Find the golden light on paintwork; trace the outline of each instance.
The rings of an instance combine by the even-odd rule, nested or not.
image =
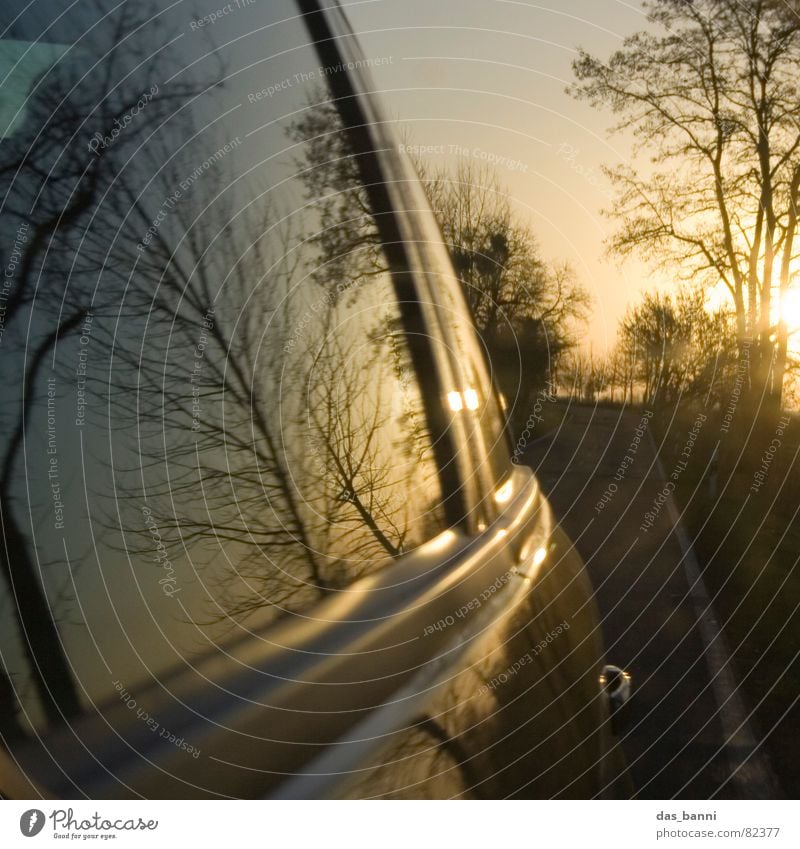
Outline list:
[[[479,400],[477,391],[472,388],[467,388],[463,394],[466,407],[470,410],[477,410],[479,406]]]
[[[518,576],[528,583],[531,583],[535,578],[539,568],[546,558],[548,551],[547,547],[538,547],[528,561],[529,566],[514,571]],[[522,560],[528,559],[524,554]]]
[[[473,388],[467,388],[463,393],[456,391],[452,391],[447,394],[449,408],[454,412],[459,412],[465,408],[472,411],[477,410],[479,406],[479,397],[477,391]]]
[[[514,491],[513,482],[510,478],[500,487],[494,492],[494,499],[497,504],[506,504],[510,499]]]
[[[451,411],[458,412],[462,410],[464,405],[461,393],[457,391],[452,391],[447,394],[448,405]]]
[[[446,530],[441,533],[421,546],[418,550],[425,554],[432,554],[439,553],[451,546],[453,542],[457,539],[457,534],[452,530]]]
[[[547,556],[547,547],[538,547],[534,553],[532,559],[532,564],[534,569],[536,569],[543,563]]]

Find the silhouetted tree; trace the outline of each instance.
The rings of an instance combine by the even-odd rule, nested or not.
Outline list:
[[[530,227],[512,207],[508,194],[493,171],[487,166],[476,168],[469,162],[460,161],[454,169],[428,173],[421,162],[417,166],[464,290],[499,386],[507,398],[519,399],[512,412],[512,427],[515,412],[523,422],[529,413],[526,401],[554,375],[561,356],[575,345],[577,329],[586,318],[590,301],[587,291],[579,284],[567,264],[548,264],[543,258]]]
[[[139,462],[152,473],[143,493],[139,467],[118,474],[117,490],[137,504],[145,495],[165,546],[174,551],[190,548],[193,567],[212,583],[220,619],[271,609],[277,613],[303,607],[404,552],[413,519],[416,541],[438,531],[433,490],[429,516],[412,515],[426,488],[419,483],[432,461],[416,462],[425,439],[424,414],[400,327],[394,314],[382,245],[337,111],[320,89],[304,116],[286,128],[287,144],[294,144],[286,162],[307,203],[289,211],[273,207],[288,198],[249,178],[246,185],[236,182],[235,151],[205,172],[185,201],[172,207],[168,223],[156,229],[143,252],[133,240],[116,239],[111,266],[123,269],[118,294],[128,333],[113,339],[115,366],[107,381],[116,420],[138,430]],[[137,157],[140,170],[154,174],[149,193],[168,198],[188,166],[156,143]],[[135,187],[122,178],[116,188],[121,210],[143,233],[154,217]],[[139,522],[139,535],[128,533],[125,550],[145,556],[153,544]],[[213,568],[226,546],[231,551],[228,569]],[[200,337],[203,345],[202,364],[191,371]],[[216,147],[206,129],[204,147]],[[402,467],[404,455],[414,468]]]
[[[142,97],[141,78],[123,80],[98,101],[95,88],[86,82],[86,67],[66,59],[43,69],[31,83],[24,111],[0,147],[0,216],[7,234],[17,233],[15,274],[4,301],[3,355],[7,370],[3,388],[3,438],[0,450],[0,570],[12,596],[23,648],[29,660],[29,668],[47,719],[54,724],[78,712],[79,703],[52,611],[40,582],[40,566],[32,556],[26,529],[15,506],[14,484],[21,471],[22,450],[34,407],[41,399],[41,380],[47,369],[53,369],[52,355],[59,342],[77,330],[91,306],[91,291],[74,284],[83,272],[97,269],[95,249],[102,250],[87,225],[95,206],[116,175],[122,150],[141,139],[145,128],[134,123],[124,141],[114,148],[98,147],[92,156],[86,153],[94,133],[104,138]],[[117,79],[138,60],[123,37],[149,16],[147,3],[135,8],[128,4],[116,10],[104,34],[113,38],[103,46],[105,83]],[[167,114],[192,91],[180,82],[150,107],[153,120]],[[148,82],[158,86],[165,65],[152,62]],[[84,41],[84,51],[91,52],[92,34]],[[75,243],[82,238],[82,253],[75,253]]]
[[[562,363],[559,377],[561,385],[566,389],[571,397],[583,403],[595,403],[601,395],[609,386],[608,359],[596,356],[592,351],[572,350],[565,357]]]
[[[643,169],[625,165],[606,170],[619,192],[611,213],[621,225],[609,244],[622,256],[636,251],[660,262],[671,274],[676,268],[712,287],[722,282],[734,304],[737,334],[751,366],[750,400],[757,408],[766,394],[773,412],[780,405],[788,348],[788,329],[775,302],[785,298],[793,279],[800,182],[800,16],[793,4],[764,0],[743,3],[738,0],[649,0],[644,7],[659,32],[643,31],[629,37],[607,62],[582,50],[573,67],[578,80],[570,92],[597,107],[609,110],[620,118],[616,129],[633,131],[639,150],[650,154]]]
[[[643,403],[649,407],[666,405],[699,397],[719,401],[729,387],[731,370],[736,358],[735,320],[733,314],[724,308],[716,311],[708,311],[702,291],[682,289],[675,294],[646,293],[640,302],[630,307],[620,322],[615,356],[619,361],[631,364],[630,374],[623,376],[622,387],[632,379],[641,390]]]

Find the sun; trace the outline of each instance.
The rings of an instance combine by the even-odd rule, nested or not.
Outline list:
[[[800,355],[800,269],[792,275],[792,281],[781,303],[779,299],[779,289],[777,285],[773,287],[770,311],[770,318],[773,326],[777,324],[779,317],[785,322],[789,337],[789,349]],[[723,307],[730,307],[732,303],[729,291],[721,282],[707,290],[706,308],[712,312]]]
[[[780,305],[781,318],[785,323],[790,334],[800,330],[800,288],[796,285],[787,290]]]

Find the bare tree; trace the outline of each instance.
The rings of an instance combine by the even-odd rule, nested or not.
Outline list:
[[[113,150],[98,146],[92,155],[86,155],[94,133],[105,138],[142,98],[141,79],[117,81],[133,57],[123,37],[147,18],[149,8],[144,4],[136,9],[130,6],[119,9],[110,26],[112,48],[103,45],[104,96],[98,100],[77,83],[87,70],[65,60],[42,73],[33,83],[22,116],[0,148],[0,217],[8,234],[16,233],[15,275],[4,300],[3,354],[8,372],[3,388],[4,435],[0,452],[0,569],[15,603],[21,641],[47,721],[58,723],[79,711],[79,701],[53,615],[39,577],[40,567],[31,552],[13,491],[34,406],[41,400],[42,376],[55,367],[50,356],[58,343],[76,331],[91,307],[91,292],[73,284],[80,275],[96,267],[91,230],[86,229],[97,202],[114,178],[122,149],[142,138],[143,126],[132,125],[125,141]],[[181,82],[150,107],[153,119],[166,115],[192,91]],[[156,86],[164,66],[153,63],[148,81]],[[83,251],[77,255],[74,245],[82,238]]]
[[[191,551],[192,567],[210,584],[220,612],[211,615],[216,621],[269,609],[275,614],[306,606],[436,532],[436,490],[422,484],[432,461],[419,462],[419,450],[427,443],[422,404],[392,299],[384,251],[337,111],[319,90],[319,101],[285,131],[294,144],[289,173],[307,202],[297,208],[276,208],[290,199],[249,177],[244,186],[235,167],[223,158],[204,173],[190,202],[171,205],[168,221],[152,230],[144,251],[132,240],[105,238],[114,245],[109,267],[121,269],[115,305],[128,329],[121,337],[108,321],[108,346],[114,348],[114,372],[107,379],[119,427],[136,427],[140,463],[149,474],[143,491],[141,468],[117,469],[117,491],[137,508],[144,497],[164,545],[173,551]],[[142,173],[154,175],[148,193],[155,198],[169,197],[189,166],[155,143],[137,159]],[[154,213],[124,178],[117,182],[118,221],[124,211],[135,232],[146,232]],[[146,528],[126,535],[126,552],[145,556],[153,547]],[[430,491],[429,511],[411,512]],[[231,565],[219,572],[222,551]],[[136,531],[135,510],[125,522]],[[207,129],[203,146],[215,148]],[[194,133],[186,118],[184,136]]]
[[[672,274],[676,268],[712,287],[721,282],[731,295],[740,345],[754,344],[749,358],[752,368],[751,398],[757,406],[765,393],[775,407],[780,404],[788,349],[788,328],[774,300],[783,301],[792,283],[796,244],[798,192],[800,188],[800,17],[790,5],[772,0],[694,0],[651,0],[645,4],[651,22],[660,30],[637,32],[606,62],[582,50],[573,67],[578,80],[570,92],[618,116],[617,130],[633,130],[638,150],[649,154],[651,166],[607,168],[619,194],[610,213],[621,225],[609,246],[622,256],[637,251],[660,262]]]
[[[577,330],[587,317],[590,298],[567,264],[551,264],[545,261],[529,226],[513,208],[508,193],[492,169],[461,160],[455,168],[429,173],[420,161],[417,166],[434,212],[439,222],[456,271],[460,278],[478,330],[490,360],[494,376],[505,397],[514,401],[509,412],[512,428],[522,427],[529,414],[532,396],[556,375],[560,358],[575,345]]]
[[[561,382],[567,389],[571,397],[582,403],[596,403],[604,391],[609,388],[610,380],[608,358],[598,357],[591,351],[574,350],[569,352],[564,359],[561,371]]]
[[[578,283],[567,265],[549,265],[543,258],[530,228],[513,210],[507,191],[489,166],[477,168],[470,162],[460,161],[452,173],[446,170],[430,174],[418,164],[427,193],[463,284],[478,328],[489,346],[510,329],[518,330],[533,322],[537,323],[549,357],[554,359],[574,342],[572,320],[584,318],[589,296]]]
[[[621,372],[623,392],[626,384],[634,383],[641,388],[643,403],[650,407],[667,405],[696,398],[719,401],[730,387],[730,377],[736,354],[735,320],[731,312],[725,308],[712,312],[707,309],[702,291],[683,288],[675,294],[646,293],[639,304],[631,305],[620,322],[615,357],[624,364]]]

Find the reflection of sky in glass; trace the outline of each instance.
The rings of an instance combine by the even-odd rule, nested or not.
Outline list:
[[[9,39],[0,39],[0,139],[10,137],[25,120],[26,100],[40,75],[65,53],[68,46],[43,42],[33,44],[26,42]]]

